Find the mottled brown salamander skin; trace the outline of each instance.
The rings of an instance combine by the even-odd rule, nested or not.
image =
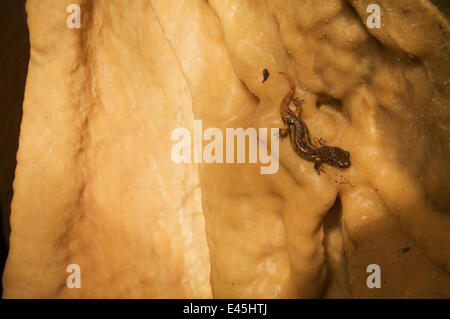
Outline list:
[[[293,150],[302,158],[308,161],[315,162],[314,167],[317,173],[320,175],[321,169],[321,165],[325,163],[338,168],[347,168],[351,166],[350,153],[336,146],[319,145],[318,147],[311,142],[309,131],[305,123],[300,118],[302,100],[295,97],[295,85],[293,79],[289,74],[283,72],[279,72],[285,76],[289,83],[290,89],[288,93],[283,98],[280,107],[280,114],[283,121],[286,125],[283,129],[280,129],[280,137],[283,138],[289,135]],[[289,104],[293,100],[296,109],[295,113],[289,109]]]

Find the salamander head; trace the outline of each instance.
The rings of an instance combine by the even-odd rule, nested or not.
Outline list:
[[[347,168],[351,166],[350,155],[350,153],[338,147],[334,146],[325,146],[320,148],[321,158],[322,159],[329,164],[336,167],[343,168]]]
[[[338,147],[333,147],[333,149],[335,156],[335,161],[334,161],[337,165],[338,167],[343,168],[347,168],[351,166],[350,155],[350,153]]]

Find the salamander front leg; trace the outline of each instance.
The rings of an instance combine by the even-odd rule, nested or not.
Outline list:
[[[320,160],[321,159],[316,159],[314,164],[314,168],[318,174],[319,176],[321,172],[324,173],[325,173],[325,170],[321,167],[322,163]]]

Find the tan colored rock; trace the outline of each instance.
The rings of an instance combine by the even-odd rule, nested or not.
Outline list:
[[[4,275],[4,297],[84,297],[103,298],[210,297],[208,254],[201,211],[198,175],[195,166],[175,165],[170,159],[171,140],[170,132],[175,127],[192,125],[191,99],[176,58],[161,30],[153,11],[146,1],[122,2],[81,1],[82,15],[82,29],[66,28],[66,6],[74,1],[38,1],[27,2],[31,48],[31,58],[27,82],[11,218],[11,248]],[[82,289],[70,289],[66,287],[68,264],[79,264],[82,275]],[[134,25],[123,26],[125,21]]]

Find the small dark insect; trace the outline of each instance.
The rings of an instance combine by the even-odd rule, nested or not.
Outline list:
[[[408,247],[403,248],[400,250],[404,253],[408,252],[410,249],[409,245]]]
[[[263,79],[262,83],[263,83],[268,79],[269,75],[269,71],[265,68],[263,71]]]

